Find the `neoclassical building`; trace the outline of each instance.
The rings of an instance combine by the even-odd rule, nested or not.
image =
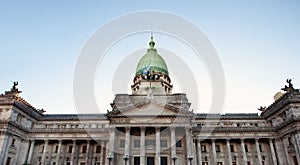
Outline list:
[[[141,58],[137,66],[132,86],[132,94],[117,94],[111,105],[111,110],[104,114],[45,114],[42,109],[37,109],[22,98],[16,81],[11,89],[0,95],[0,165],[20,165],[24,164],[39,165],[300,165],[300,91],[294,88],[290,80],[287,80],[288,85],[283,88],[284,92],[276,95],[274,103],[267,107],[261,107],[260,116],[256,113],[220,114],[210,114],[194,113],[190,108],[190,103],[184,93],[172,94],[172,85],[167,66],[164,60],[157,52],[152,37],[146,54]]]

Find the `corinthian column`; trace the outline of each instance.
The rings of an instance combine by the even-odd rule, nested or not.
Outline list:
[[[155,127],[156,133],[156,164],[159,165],[160,165],[160,127]]]
[[[258,160],[257,164],[260,165],[262,165],[262,159],[259,147],[258,137],[257,139],[256,137],[255,142],[257,154],[257,159],[258,157],[257,161]]]
[[[231,165],[232,165],[232,157],[230,147],[230,139],[226,139],[227,155],[228,155],[228,164]]]
[[[43,151],[42,159],[41,162],[42,160],[41,164],[44,165],[45,165],[45,161],[47,150],[48,145],[48,141],[46,138]]]
[[[241,142],[241,147],[243,158],[243,164],[246,165],[247,165],[247,158],[245,148],[244,140],[242,137]]]
[[[277,161],[275,151],[274,150],[273,139],[269,139],[269,142],[271,153],[273,165],[277,165]]]
[[[140,135],[140,163],[141,165],[145,165],[145,127],[141,127],[140,130],[141,134]]]
[[[60,165],[60,155],[62,143],[62,140],[59,140],[58,149],[57,151],[56,162],[57,165]]]

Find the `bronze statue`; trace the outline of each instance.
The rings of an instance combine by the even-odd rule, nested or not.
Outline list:
[[[282,88],[280,89],[286,92],[299,92],[299,89],[295,89],[293,86],[292,81],[292,79],[287,79],[286,82],[288,83],[288,87],[286,84],[284,88]]]

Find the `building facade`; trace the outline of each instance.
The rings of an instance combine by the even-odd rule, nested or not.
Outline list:
[[[296,165],[300,164],[300,91],[294,88],[290,80],[287,81],[288,86],[283,87],[284,93],[276,95],[275,102],[268,107],[261,107],[261,114],[208,114],[194,113],[190,108],[190,103],[184,93],[173,94],[171,81],[165,61],[157,52],[152,36],[148,50],[138,63],[132,86],[132,94],[117,94],[111,105],[112,109],[104,114],[44,114],[43,109],[36,109],[22,98],[15,82],[12,88],[0,95],[0,165],[19,165],[23,164],[40,165],[153,165]]]

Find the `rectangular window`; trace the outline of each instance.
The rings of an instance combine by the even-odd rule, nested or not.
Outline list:
[[[259,148],[260,152],[263,152],[262,146],[259,144]]]
[[[80,165],[85,165],[85,163],[83,162],[81,162]]]
[[[58,151],[58,146],[56,144],[54,153],[57,153]]]
[[[216,145],[215,148],[216,148],[216,152],[221,152],[220,145]]]
[[[56,162],[53,162],[52,165],[56,165]]]
[[[251,162],[249,161],[247,161],[247,165],[251,165]]]
[[[230,150],[231,152],[235,152],[234,149],[234,145],[230,145]]]
[[[176,143],[176,147],[182,147],[181,139],[180,141],[179,139]]]
[[[248,145],[245,145],[245,152],[249,152],[248,147]]]
[[[87,147],[85,144],[83,147],[82,145],[82,153],[86,153]]]
[[[140,146],[140,140],[134,140],[134,148],[139,148]]]
[[[140,165],[140,157],[134,157],[134,165]]]
[[[12,145],[14,148],[15,143],[15,139],[12,139],[11,147]]]
[[[202,162],[202,165],[208,165],[208,162]]]
[[[167,147],[167,140],[161,140],[160,143],[160,147]]]
[[[72,148],[74,148],[70,145],[68,149],[68,153],[72,153]]]
[[[155,140],[146,140],[145,145],[148,146],[155,146]]]
[[[217,162],[217,165],[222,165],[222,162]]]
[[[120,148],[125,148],[125,140],[120,140],[120,146],[119,144]]]
[[[206,150],[206,146],[205,145],[201,145],[201,149],[202,153],[206,153],[207,151]]]
[[[96,153],[101,153],[101,145],[97,145],[96,148]]]
[[[70,165],[70,162],[67,162],[67,165]]]

